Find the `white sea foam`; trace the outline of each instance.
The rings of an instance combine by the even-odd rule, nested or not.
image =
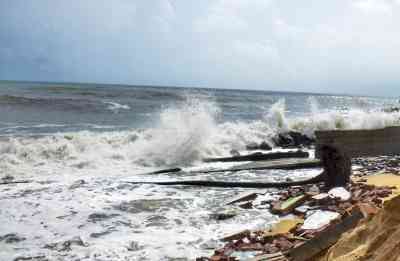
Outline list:
[[[105,102],[103,103],[108,104],[107,109],[113,112],[114,113],[119,113],[121,109],[122,110],[130,110],[130,106],[128,105],[121,104],[114,102]]]

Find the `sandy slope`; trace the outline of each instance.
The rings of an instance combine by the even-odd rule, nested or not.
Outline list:
[[[343,235],[339,242],[329,249],[325,256],[319,259],[319,261],[350,261],[361,260],[394,261],[400,261],[400,196],[397,196],[385,202],[383,210],[369,220],[364,221],[355,229],[349,233]]]

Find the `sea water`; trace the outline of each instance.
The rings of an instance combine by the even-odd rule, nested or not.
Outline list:
[[[368,129],[399,125],[400,113],[386,113],[382,109],[397,106],[396,98],[364,97],[322,94],[144,86],[10,82],[0,82],[0,178],[31,179],[31,183],[0,187],[0,239],[7,234],[15,234],[21,240],[11,243],[0,241],[0,260],[12,260],[19,257],[43,257],[53,260],[173,260],[178,258],[192,260],[197,256],[208,255],[219,245],[218,238],[248,228],[263,228],[278,219],[266,210],[246,210],[229,220],[216,222],[209,215],[222,209],[228,199],[248,189],[236,189],[181,187],[165,187],[153,185],[131,185],[127,181],[194,179],[241,181],[281,181],[287,178],[300,179],[316,175],[321,170],[216,172],[211,174],[180,173],[151,175],[145,173],[165,168],[180,167],[188,171],[230,167],[233,163],[200,163],[203,157],[229,156],[232,149],[244,154],[247,143],[266,141],[273,146],[272,137],[293,129],[312,137],[315,130],[342,129]],[[84,245],[73,245],[68,249],[62,249],[62,243],[79,236]]]

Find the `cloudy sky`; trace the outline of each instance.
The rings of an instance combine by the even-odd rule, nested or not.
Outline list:
[[[351,93],[400,96],[400,0],[313,0],[303,1],[281,0],[70,0],[0,0],[0,79],[50,81],[87,82],[206,87],[298,91]]]

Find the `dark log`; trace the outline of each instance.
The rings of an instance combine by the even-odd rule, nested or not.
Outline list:
[[[298,186],[318,183],[323,181],[323,175],[319,175],[317,176],[306,180],[290,182],[280,182],[282,183],[276,182],[232,182],[218,181],[196,180],[170,181],[160,182],[154,181],[156,182],[126,182],[132,184],[145,184],[166,185],[171,185],[169,186],[176,185],[194,186],[209,187],[216,187],[231,188],[235,187],[246,188],[282,188],[294,186]]]
[[[304,151],[299,150],[297,151],[284,152],[266,153],[262,153],[260,152],[247,155],[230,157],[212,158],[206,158],[202,160],[205,162],[230,162],[251,161],[257,161],[272,160],[290,158],[307,158],[309,157],[309,153]]]

